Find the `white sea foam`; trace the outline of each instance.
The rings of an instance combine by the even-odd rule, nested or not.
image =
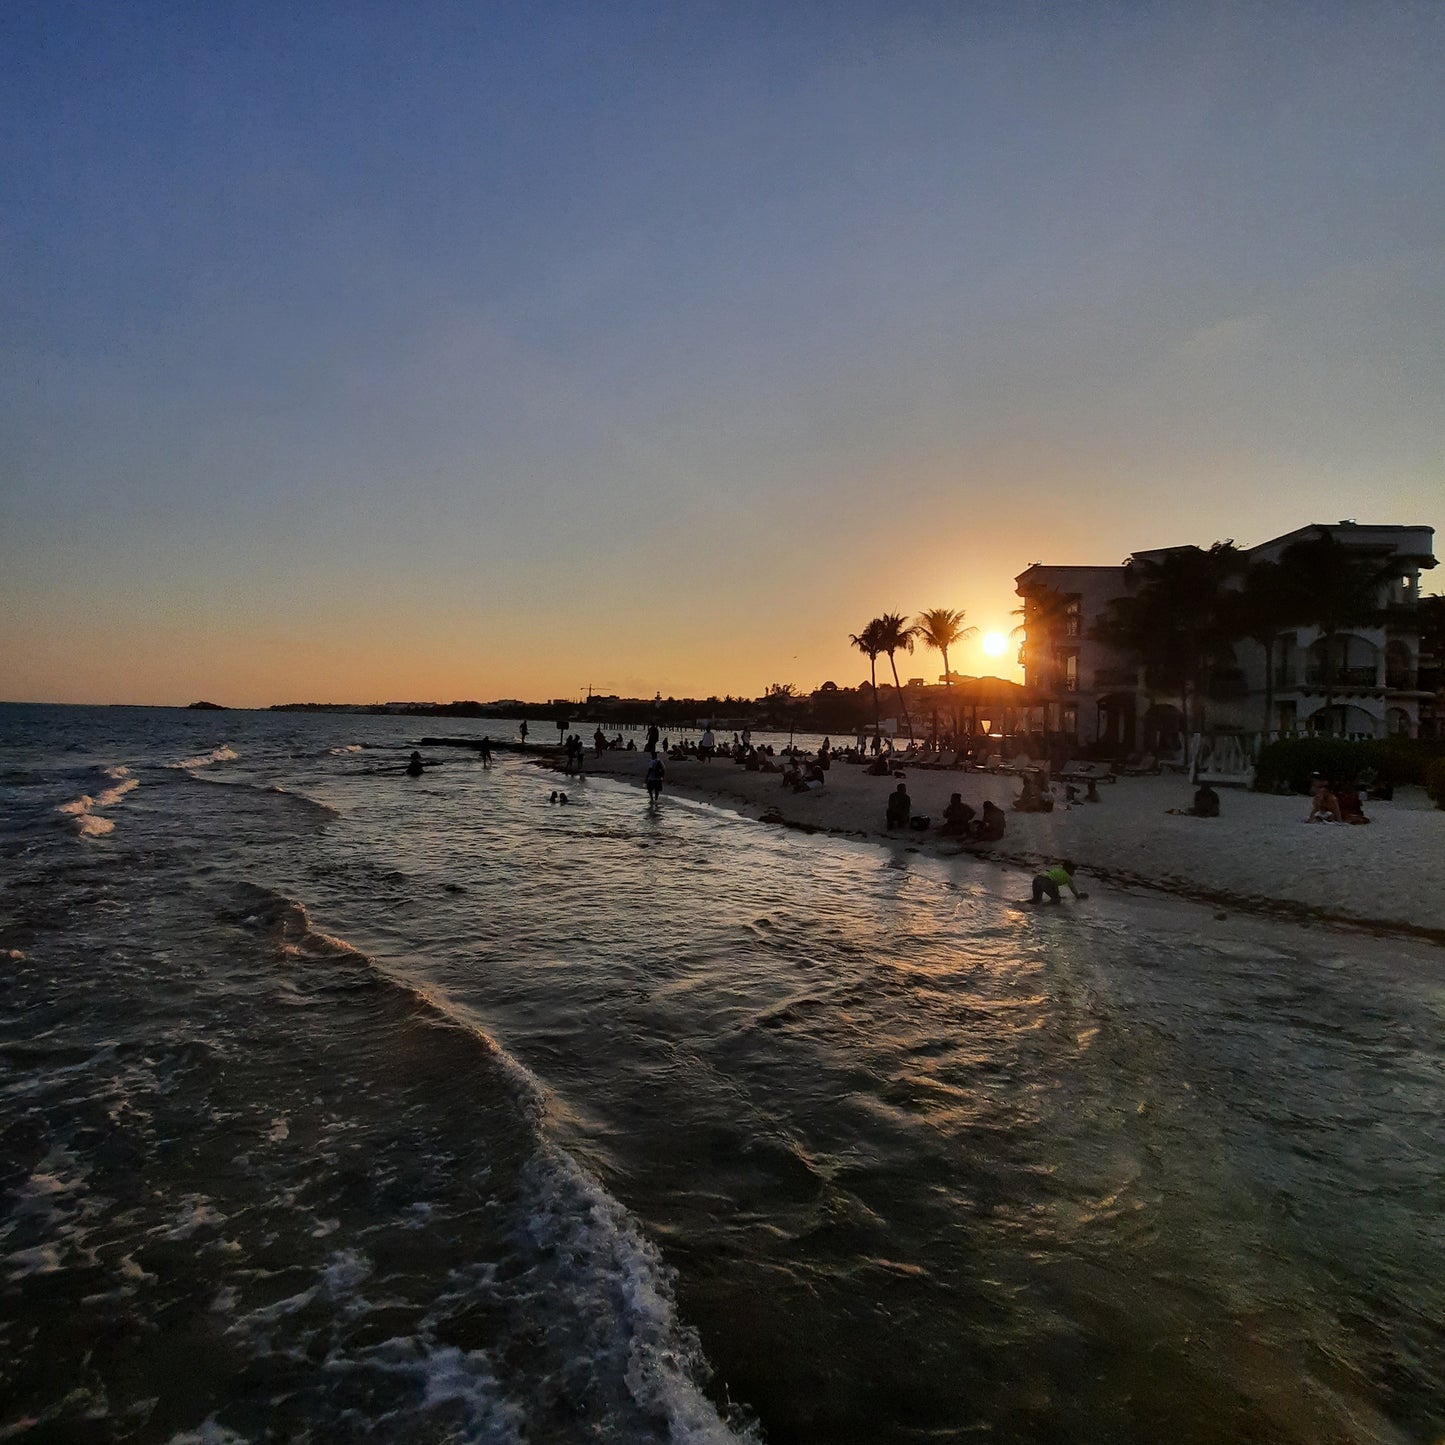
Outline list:
[[[568,1300],[568,1329],[577,1332],[577,1352],[608,1369],[621,1370],[630,1397],[644,1414],[666,1418],[669,1440],[704,1445],[757,1439],[750,1430],[738,1435],[722,1418],[701,1387],[711,1372],[694,1331],[677,1317],[673,1289],[674,1274],[625,1209],[564,1151],[548,1146],[527,1167],[536,1193],[528,1225],[535,1243],[572,1276],[580,1269],[586,1280],[586,1291],[558,1287],[554,1297]]]
[[[113,831],[114,825],[110,820],[95,815],[95,810],[115,807],[129,793],[139,787],[139,780],[131,776],[128,768],[118,766],[104,770],[106,776],[117,780],[114,785],[93,796],[88,793],[56,807],[58,813],[73,820],[78,834],[83,837],[99,837]]]
[[[223,744],[209,752],[164,765],[169,768],[180,770],[190,770],[237,759],[240,755],[228,744]]]
[[[139,780],[131,777],[119,783],[114,787],[105,790],[95,797],[95,806],[100,808],[111,807],[118,803],[124,796],[139,787]]]

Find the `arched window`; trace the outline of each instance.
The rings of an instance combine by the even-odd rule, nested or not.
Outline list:
[[[1416,684],[1410,649],[1405,643],[1395,640],[1388,644],[1385,651],[1386,687],[1397,690],[1412,690]]]
[[[1368,687],[1376,684],[1378,648],[1367,639],[1346,632],[1329,639],[1320,638],[1309,646],[1306,683],[1315,686],[1352,687]]]

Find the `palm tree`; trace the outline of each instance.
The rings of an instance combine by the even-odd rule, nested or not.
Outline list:
[[[1044,670],[1042,665],[1047,659],[1048,682],[1051,686],[1058,641],[1064,636],[1071,603],[1070,596],[1052,585],[1036,584],[1022,590],[1023,604],[1013,612],[1025,620],[1011,630],[1010,636],[1024,635],[1020,660],[1026,668],[1032,686],[1041,686],[1039,674]]]
[[[951,703],[952,676],[948,656],[948,649],[960,641],[977,636],[977,627],[964,625],[965,613],[961,610],[937,608],[922,612],[914,622],[914,632],[919,639],[941,653],[944,669],[944,681],[950,701],[950,713],[953,717],[954,734],[958,733],[958,719]]]
[[[884,614],[878,620],[880,626],[881,650],[888,655],[905,724],[908,730],[910,742],[914,739],[911,721],[897,672],[895,654],[899,650],[904,650],[911,654],[914,650],[915,628],[909,626],[901,614]]]
[[[1321,680],[1325,689],[1325,715],[1333,732],[1336,639],[1356,627],[1370,624],[1380,616],[1380,587],[1393,573],[1393,566],[1362,555],[1326,531],[1291,544],[1281,555],[1280,564],[1285,585],[1291,594],[1291,605],[1300,622],[1315,626],[1320,634],[1322,659]]]
[[[1263,649],[1265,664],[1265,692],[1262,732],[1266,741],[1274,725],[1275,654],[1279,637],[1285,629],[1299,622],[1297,600],[1287,574],[1278,562],[1254,561],[1248,565],[1241,591],[1231,598],[1235,616],[1233,631],[1256,642]]]
[[[1208,551],[1192,546],[1173,548],[1154,557],[1133,557],[1125,568],[1130,595],[1114,600],[1093,630],[1096,638],[1140,657],[1153,684],[1178,690],[1187,729],[1202,731],[1202,698],[1215,665],[1229,660],[1237,620],[1225,584],[1242,566],[1242,555],[1230,540],[1213,544]]]
[[[868,623],[860,634],[850,634],[850,643],[868,656],[870,663],[870,681],[874,704],[875,718],[875,740],[881,735],[881,722],[876,681],[876,658],[884,649],[884,645],[881,619],[875,618]]]

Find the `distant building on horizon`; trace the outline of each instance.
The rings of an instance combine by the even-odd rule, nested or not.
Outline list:
[[[1272,690],[1267,688],[1264,645],[1246,638],[1234,643],[1234,667],[1214,670],[1207,697],[1209,730],[1274,736],[1317,732],[1349,737],[1418,736],[1435,728],[1434,690],[1421,688],[1420,572],[1435,567],[1432,527],[1345,523],[1311,524],[1241,551],[1247,562],[1276,561],[1294,543],[1327,535],[1388,571],[1380,585],[1378,617],[1369,625],[1354,626],[1327,640],[1316,625],[1289,626],[1275,641]],[[1024,639],[1020,652],[1031,720],[1039,731],[1058,733],[1108,752],[1179,753],[1187,727],[1177,698],[1149,690],[1141,662],[1095,636],[1095,628],[1114,600],[1130,595],[1125,566],[1039,565],[1029,567],[1015,579],[1023,603]],[[1173,548],[1134,552],[1130,560],[1158,560]],[[1271,717],[1263,717],[1267,692],[1272,692]],[[1325,646],[1332,648],[1327,670]]]

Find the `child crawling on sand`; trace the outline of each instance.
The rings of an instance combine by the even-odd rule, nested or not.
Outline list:
[[[1078,890],[1073,879],[1077,865],[1071,860],[1066,860],[1032,879],[1032,898],[1026,902],[1039,905],[1046,895],[1052,903],[1057,904],[1061,901],[1060,888],[1067,887],[1077,900],[1086,899],[1089,895]]]

